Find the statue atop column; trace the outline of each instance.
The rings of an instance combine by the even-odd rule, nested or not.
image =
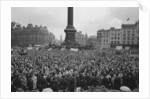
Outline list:
[[[66,29],[64,30],[66,34],[65,41],[65,42],[66,47],[70,47],[68,48],[75,47],[76,46],[75,35],[76,31],[77,31],[73,25],[73,7],[68,7],[68,23]]]

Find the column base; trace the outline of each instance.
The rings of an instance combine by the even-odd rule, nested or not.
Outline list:
[[[77,46],[76,47],[77,43],[75,40],[75,36],[76,30],[75,28],[67,28],[64,30],[66,34],[65,42],[65,46],[68,48],[76,48]]]

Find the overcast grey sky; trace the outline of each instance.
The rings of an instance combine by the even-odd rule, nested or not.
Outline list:
[[[121,28],[121,24],[126,23],[133,23],[139,19],[139,11],[138,7],[74,7],[74,25],[77,30],[78,31],[82,31],[83,34],[87,33],[89,37],[90,36],[93,35],[97,35],[97,30],[102,29],[109,29],[110,27]],[[27,24],[31,22],[34,25],[38,25],[47,26],[49,31],[54,33],[55,37],[58,39],[60,39],[60,35],[62,35],[64,40],[65,36],[64,28],[65,29],[67,25],[67,8],[65,7],[12,7],[11,12],[11,20],[19,23],[23,26],[27,26]],[[127,18],[130,18],[129,22],[128,20],[127,22]]]

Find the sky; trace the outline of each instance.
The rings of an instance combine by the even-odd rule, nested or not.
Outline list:
[[[101,29],[109,29],[110,27],[121,28],[121,25],[124,24],[131,24],[136,22],[139,18],[139,8],[137,7],[74,7],[74,27],[75,27],[77,31],[82,31],[83,34],[87,33],[88,37],[89,36],[97,35],[97,31]],[[38,25],[38,26],[42,25],[43,26],[47,26],[48,30],[54,34],[57,39],[60,39],[60,35],[62,35],[63,39],[65,38],[65,34],[64,29],[66,28],[67,24],[67,7],[12,7],[11,10],[11,21],[14,21],[21,24],[23,26],[27,26],[27,24],[31,23],[34,25]],[[130,19],[127,21],[128,17]]]

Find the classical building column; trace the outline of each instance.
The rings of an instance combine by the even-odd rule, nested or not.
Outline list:
[[[77,30],[74,28],[73,23],[73,7],[68,7],[68,23],[66,29],[64,30],[66,34],[65,40],[65,44],[67,47],[71,47],[75,46],[76,43],[75,38],[75,34]]]

